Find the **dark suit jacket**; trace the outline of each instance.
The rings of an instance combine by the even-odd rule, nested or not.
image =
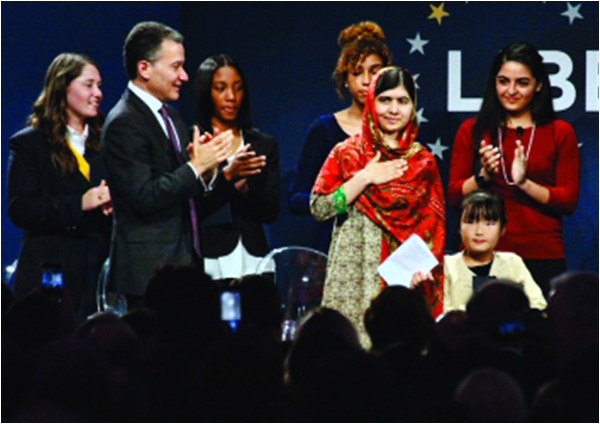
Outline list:
[[[76,310],[83,301],[82,296],[91,295],[85,313],[93,312],[94,285],[101,266],[108,253],[108,241],[110,234],[111,218],[104,216],[100,210],[82,212],[81,201],[82,195],[92,186],[98,185],[103,177],[102,166],[99,153],[87,149],[85,157],[90,165],[91,178],[89,182],[80,172],[64,175],[52,164],[49,143],[46,136],[33,128],[29,127],[18,132],[9,140],[10,158],[8,178],[8,214],[13,224],[25,231],[15,277],[15,292],[18,297],[25,295],[33,288],[39,286],[41,281],[41,264],[45,262],[59,263],[63,265],[64,285],[70,290]]]
[[[202,198],[201,209],[201,216],[202,252],[205,257],[214,258],[226,255],[233,251],[241,234],[243,246],[254,256],[263,256],[267,254],[269,249],[263,225],[274,222],[277,217],[279,209],[279,159],[277,142],[273,137],[252,129],[243,132],[245,144],[250,144],[258,156],[266,155],[267,164],[261,173],[248,178],[249,193],[243,198],[232,184],[223,178],[218,178],[212,191]]]
[[[108,115],[102,133],[102,149],[114,206],[114,225],[111,243],[111,266],[110,273],[111,285],[122,294],[144,295],[151,271],[167,263],[189,265],[194,263],[188,199],[201,193],[201,186],[190,166],[178,163],[173,147],[155,116],[145,103],[128,89]],[[189,159],[184,147],[188,144],[187,130],[175,109],[168,107],[169,113],[179,137],[184,158]]]

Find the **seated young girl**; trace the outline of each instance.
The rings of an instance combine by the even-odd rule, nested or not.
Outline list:
[[[541,290],[534,280],[521,258],[517,254],[509,252],[499,252],[493,251],[505,230],[507,221],[503,200],[496,194],[482,190],[475,190],[467,195],[462,201],[461,210],[460,233],[464,250],[452,255],[444,255],[444,313],[453,310],[465,310],[467,304],[473,293],[485,282],[495,278],[509,279],[521,284],[525,293],[529,299],[530,307],[542,310],[547,306]],[[410,287],[415,287],[433,278],[430,273],[425,274],[418,272],[413,275]]]

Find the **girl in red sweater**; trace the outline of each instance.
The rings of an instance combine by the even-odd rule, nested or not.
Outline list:
[[[453,146],[448,195],[449,203],[454,207],[458,207],[464,196],[477,188],[485,188],[501,194],[505,200],[508,222],[505,233],[496,250],[512,251],[521,256],[547,298],[550,279],[566,270],[562,232],[562,215],[574,214],[579,196],[579,156],[577,140],[573,129],[567,122],[556,119],[552,103],[552,93],[547,71],[536,48],[529,43],[511,43],[499,52],[492,63],[481,108],[477,116],[464,122],[457,132]]]

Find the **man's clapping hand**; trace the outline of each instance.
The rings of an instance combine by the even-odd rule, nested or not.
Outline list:
[[[233,138],[233,134],[230,129],[222,133],[215,129],[215,134],[205,133],[200,136],[198,127],[194,126],[193,142],[188,145],[187,150],[190,156],[190,163],[195,168],[199,175],[203,174],[207,171],[215,169],[219,164],[227,159],[231,149]]]

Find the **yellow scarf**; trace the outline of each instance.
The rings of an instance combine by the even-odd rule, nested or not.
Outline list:
[[[68,144],[71,150],[75,156],[78,163],[79,170],[88,181],[90,180],[90,168],[89,164],[86,160],[80,153],[75,150],[70,142],[68,142]]]

